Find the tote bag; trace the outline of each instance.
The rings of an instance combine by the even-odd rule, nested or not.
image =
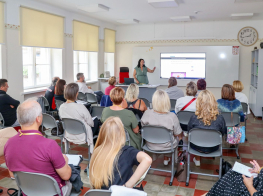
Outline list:
[[[245,127],[243,126],[236,126],[235,128],[234,124],[232,127],[227,127],[227,141],[229,144],[233,144],[244,143],[245,141]],[[233,114],[231,111],[231,119],[233,122]]]

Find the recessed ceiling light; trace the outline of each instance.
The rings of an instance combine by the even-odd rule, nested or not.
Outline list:
[[[173,7],[177,7],[179,6],[179,2],[178,4],[177,0],[148,0],[148,3],[154,7],[157,8],[166,8]]]
[[[191,16],[180,16],[176,17],[171,17],[170,19],[177,22],[191,21]]]
[[[231,18],[234,19],[248,19],[253,17],[253,13],[239,13],[237,14],[231,14]]]
[[[127,24],[138,24],[140,21],[136,19],[126,19],[124,20],[117,20],[118,23]]]
[[[93,4],[91,5],[77,6],[78,9],[88,12],[92,13],[99,12],[104,12],[109,11],[110,8],[104,5],[100,4]]]

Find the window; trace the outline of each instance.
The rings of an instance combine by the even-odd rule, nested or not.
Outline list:
[[[74,78],[75,82],[77,79],[76,77],[77,73],[83,73],[86,81],[91,80],[97,80],[97,75],[98,75],[97,71],[98,63],[98,53],[96,52],[75,51],[74,51]]]
[[[62,50],[60,49],[41,48],[27,47],[23,47],[23,77],[24,89],[39,87],[47,86],[51,83],[52,77],[56,76],[61,77],[62,77]]]
[[[109,71],[110,72],[110,76],[114,76],[115,75],[114,70],[114,57],[115,53],[105,53],[104,68],[105,71]]]

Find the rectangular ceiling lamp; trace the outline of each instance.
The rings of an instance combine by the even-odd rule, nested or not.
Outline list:
[[[253,13],[239,13],[237,14],[231,14],[231,18],[234,19],[248,19],[253,17]]]
[[[128,19],[124,20],[117,20],[118,23],[125,24],[138,24],[139,22],[139,20],[133,19]]]
[[[101,12],[105,12],[109,11],[110,8],[104,5],[100,4],[92,4],[94,5],[79,6],[77,6],[77,8],[86,12],[92,13]]]
[[[189,16],[180,16],[176,17],[171,17],[170,19],[176,22],[186,22],[191,21],[191,17]]]
[[[148,3],[152,6],[156,8],[165,8],[174,7],[178,7],[179,5],[177,1],[178,0],[148,0]]]
[[[259,2],[263,2],[263,0],[235,0],[235,3],[246,3]]]

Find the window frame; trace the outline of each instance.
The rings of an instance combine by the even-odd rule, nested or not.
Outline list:
[[[89,74],[90,70],[89,63],[89,52],[85,51],[74,51],[73,49],[73,71],[74,79],[75,83],[77,81],[76,74],[79,73],[80,73],[80,69],[79,68],[80,64],[87,64],[87,68],[88,72],[87,73],[83,73],[85,77],[85,80],[86,82],[90,80]],[[80,63],[79,57],[80,58],[79,52],[83,52],[87,53],[87,57],[86,61],[87,60],[86,62],[88,63]],[[74,56],[76,52],[77,57],[77,61],[75,64],[75,58]],[[75,74],[75,65],[77,65],[77,71]]]

